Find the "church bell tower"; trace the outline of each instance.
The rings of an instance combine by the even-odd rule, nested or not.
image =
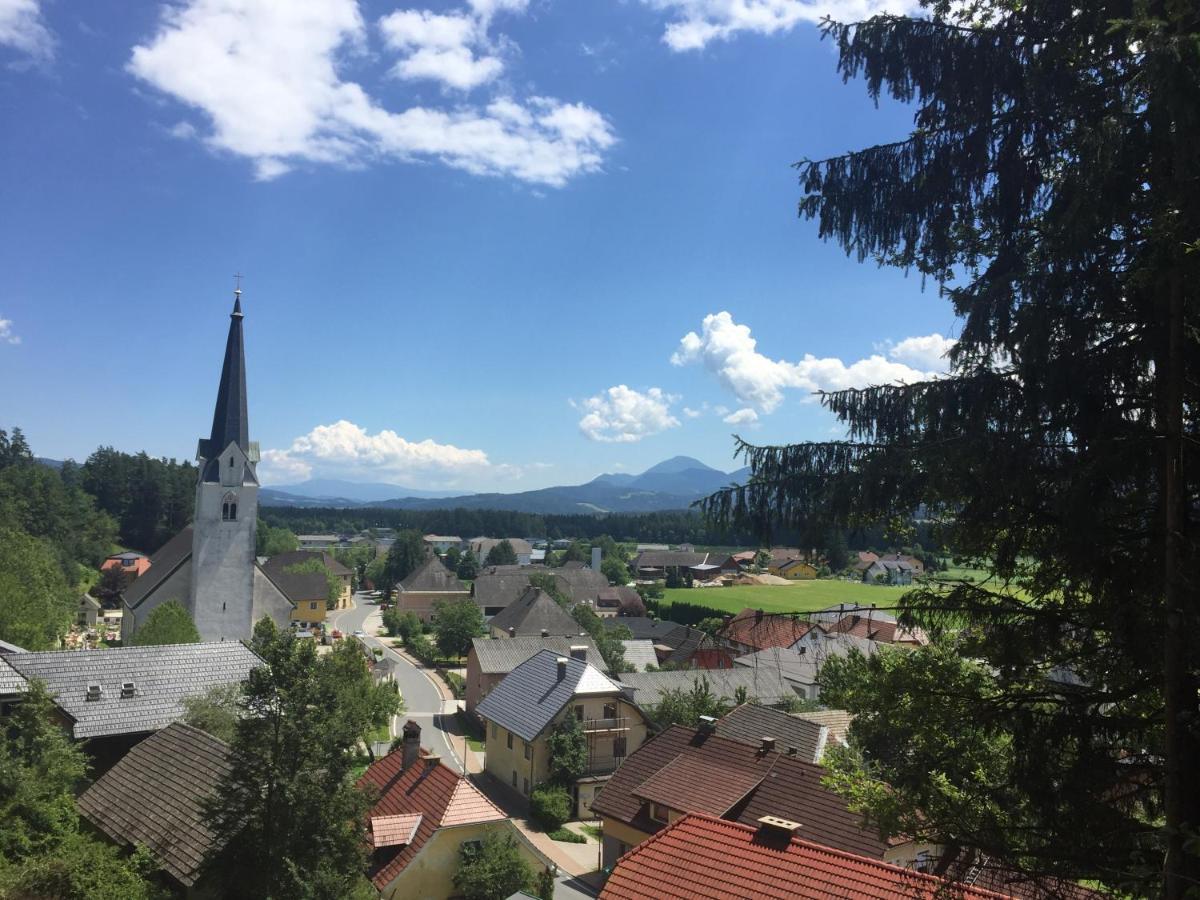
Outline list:
[[[259,460],[259,444],[249,441],[247,398],[243,337],[243,316],[238,288],[233,307],[210,437],[199,441],[197,455],[199,469],[193,529],[191,600],[189,610],[203,641],[240,640],[250,638],[253,626],[258,483],[255,466]]]

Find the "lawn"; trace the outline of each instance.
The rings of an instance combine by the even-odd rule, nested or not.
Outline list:
[[[868,606],[873,604],[881,608],[894,607],[899,599],[909,588],[873,585],[834,579],[820,579],[783,585],[740,585],[718,588],[683,588],[665,589],[662,603],[666,606],[675,601],[708,606],[730,613],[736,613],[746,608],[762,609],[766,612],[811,612],[840,604]],[[670,614],[664,608],[664,617]]]

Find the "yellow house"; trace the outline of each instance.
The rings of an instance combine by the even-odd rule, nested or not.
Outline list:
[[[818,570],[810,563],[797,559],[790,559],[786,560],[773,560],[768,567],[768,573],[791,580],[808,580],[817,578]]]
[[[593,797],[630,753],[640,747],[648,735],[647,721],[640,709],[623,694],[620,686],[586,661],[586,646],[571,647],[569,658],[544,649],[512,670],[476,707],[476,713],[484,720],[486,731],[486,770],[499,782],[526,798],[536,786],[548,779],[550,764],[548,738],[558,724],[569,716],[577,719],[587,740],[588,760],[586,771],[573,788],[576,815],[581,818],[590,817]]]
[[[306,629],[318,627],[325,622],[326,617],[329,586],[325,575],[318,572],[297,572],[263,567],[262,570],[271,582],[292,605],[290,620],[294,627]]]
[[[514,838],[521,856],[537,871],[553,864],[529,843],[512,821],[467,779],[445,765],[438,757],[421,754],[419,725],[410,720],[405,726],[402,748],[374,762],[359,780],[359,786],[373,788],[379,796],[368,817],[368,834],[372,849],[368,877],[385,900],[401,900],[405,898],[448,898],[456,894],[452,881],[464,851],[479,845],[491,833]]]

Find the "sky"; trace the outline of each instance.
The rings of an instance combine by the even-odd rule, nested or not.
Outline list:
[[[853,22],[880,10],[905,11],[911,0],[468,0],[406,4],[344,0],[180,0],[171,4],[56,0],[0,0],[0,428],[22,426],[38,455],[82,460],[99,445],[189,459],[210,425],[236,273],[242,273],[251,434],[262,445],[262,482],[287,485],[313,477],[386,482],[415,488],[514,491],[586,481],[602,472],[637,472],[679,453],[731,471],[735,433],[756,444],[842,437],[814,391],[924,378],[943,369],[958,326],[948,302],[916,275],[849,258],[796,214],[801,191],[793,164],[900,138],[911,128],[911,109],[870,98],[862,81],[844,83],[817,23],[823,15]]]

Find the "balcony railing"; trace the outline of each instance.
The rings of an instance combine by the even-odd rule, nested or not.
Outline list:
[[[585,732],[614,731],[628,730],[629,726],[627,717],[612,718],[586,719],[582,721],[582,728]]]

